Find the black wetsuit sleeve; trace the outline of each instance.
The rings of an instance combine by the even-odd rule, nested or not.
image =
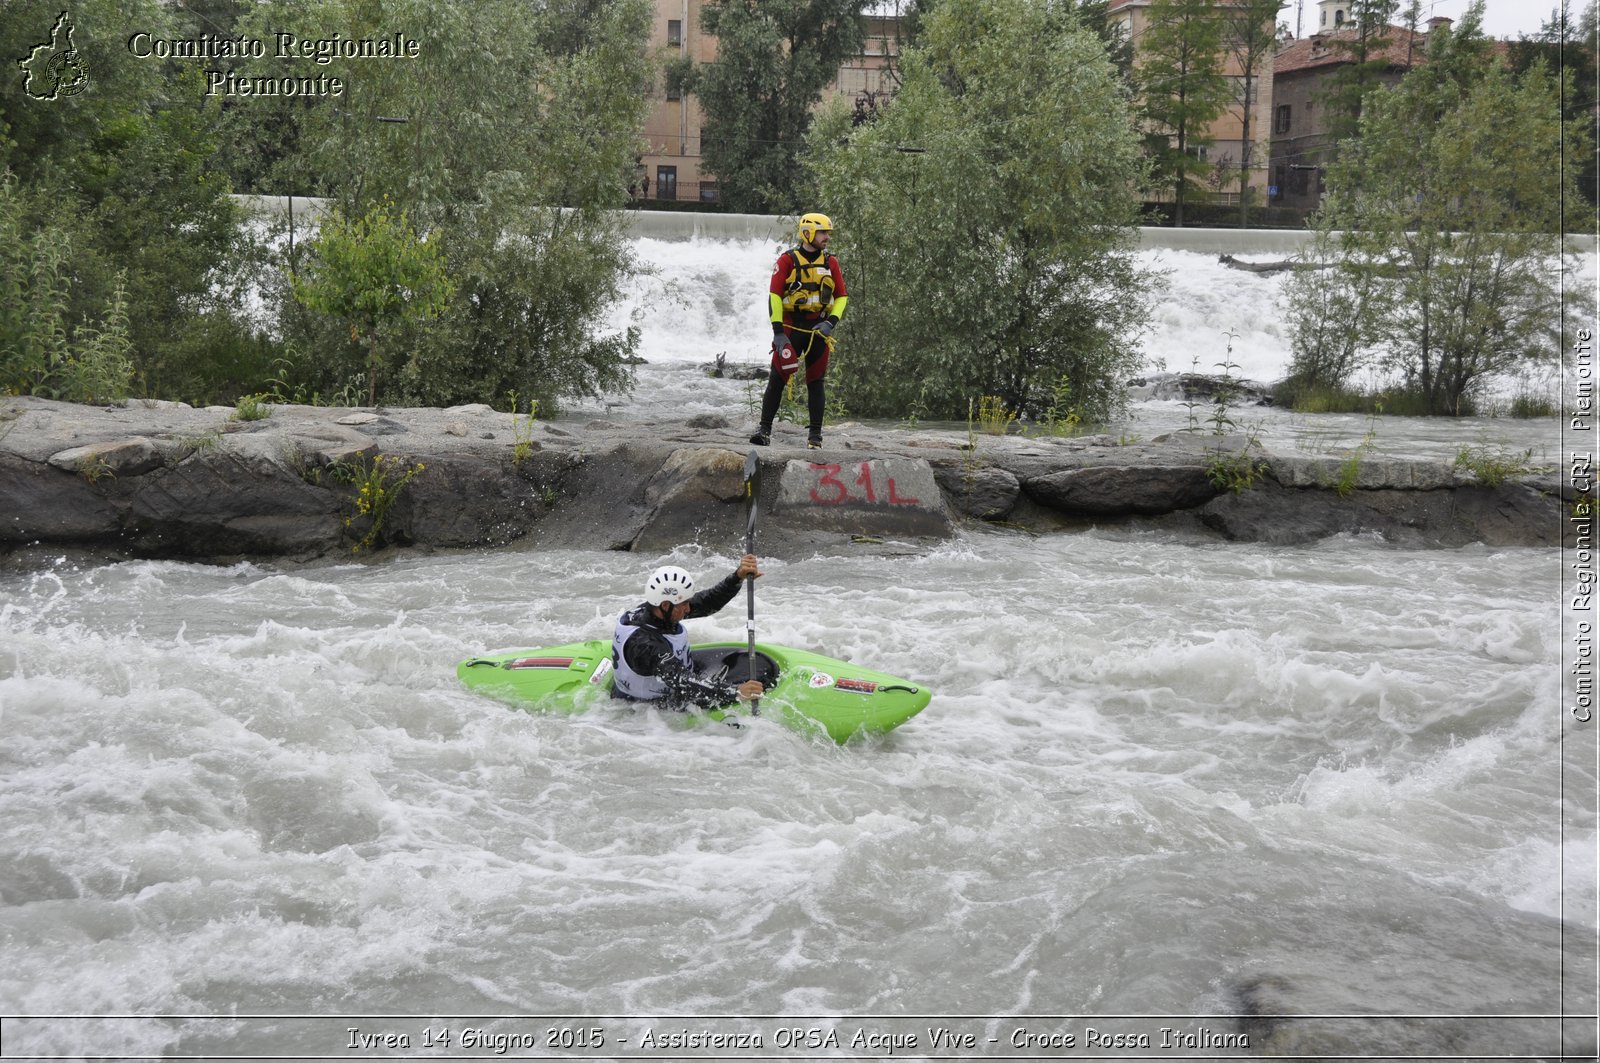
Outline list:
[[[735,573],[729,575],[710,588],[691,597],[688,618],[709,616],[721,610],[734,598],[743,582]]]

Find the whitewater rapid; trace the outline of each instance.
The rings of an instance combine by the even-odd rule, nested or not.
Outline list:
[[[1595,938],[1595,739],[1566,716],[1563,554],[1533,549],[1408,550],[1357,538],[1286,548],[1107,530],[1034,537],[999,528],[897,553],[766,562],[756,601],[759,637],[866,662],[934,689],[930,708],[888,737],[836,747],[772,726],[678,729],[651,712],[607,705],[579,718],[520,713],[459,688],[454,663],[484,651],[604,637],[652,567],[670,561],[711,577],[733,568],[740,542],[695,542],[659,555],[508,548],[302,564],[60,561],[0,575],[0,1011],[6,1055],[395,1057],[381,1036],[403,1034],[418,1055],[423,1031],[541,1036],[553,1014],[607,1033],[603,1057],[640,1058],[644,1032],[695,1031],[725,1015],[792,1017],[804,1026],[856,1016],[955,1016],[994,1055],[1021,1025],[1045,1037],[1055,1016],[1150,1017],[1145,1027],[1239,1013],[1253,986],[1273,985],[1308,1014],[1515,1016],[1595,1009],[1591,981],[1563,976],[1560,943]],[[654,417],[656,403],[727,413],[743,385],[704,377],[706,352],[754,358],[763,335],[693,296],[715,269],[733,302],[762,287],[769,247],[662,245],[682,301],[647,293],[645,394],[578,407],[570,416]],[[1175,296],[1155,334],[1192,348],[1231,325],[1244,375],[1272,378],[1280,336],[1253,274],[1217,294]],[[1558,448],[1552,423],[1434,424],[1385,419],[1378,438],[1395,451],[1443,454],[1472,433]],[[1286,445],[1325,450],[1366,429],[1364,418],[1315,420],[1262,411]],[[694,627],[696,639],[743,638],[742,602]],[[1185,416],[1175,403],[1138,404],[1131,432]],[[1205,290],[1203,255],[1178,272]],[[1376,1025],[1363,1052],[1393,1044]]]

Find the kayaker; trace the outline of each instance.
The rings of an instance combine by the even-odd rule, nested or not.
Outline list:
[[[827,252],[833,228],[830,217],[819,213],[807,213],[798,220],[799,246],[779,255],[769,285],[769,315],[774,334],[771,367],[763,398],[759,427],[749,440],[756,445],[767,446],[787,380],[804,364],[809,426],[807,447],[820,449],[825,408],[825,375],[834,343],[832,335],[845,310],[848,300],[842,271],[837,258]]]
[[[693,577],[681,567],[667,566],[655,570],[646,581],[646,601],[619,616],[613,637],[614,695],[629,700],[650,701],[681,710],[693,705],[708,709],[762,696],[765,687],[753,678],[737,685],[696,675],[691,661],[688,636],[681,621],[715,614],[734,598],[744,578],[760,578],[757,558],[752,553],[743,556],[736,571],[708,589],[695,594]]]

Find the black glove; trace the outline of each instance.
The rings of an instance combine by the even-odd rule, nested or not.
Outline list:
[[[816,331],[825,338],[830,337],[835,323],[834,319],[830,318],[820,323],[817,327]]]

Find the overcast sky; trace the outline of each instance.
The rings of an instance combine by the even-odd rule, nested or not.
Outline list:
[[[1532,35],[1538,32],[1542,23],[1559,7],[1560,0],[1485,0],[1484,29],[1488,36],[1501,39],[1514,39],[1523,34]],[[1465,14],[1470,0],[1423,0],[1424,19],[1436,16],[1443,16],[1458,20]],[[1569,18],[1575,21],[1586,5],[1587,0],[1568,0]],[[1307,10],[1314,8],[1315,4],[1307,0]],[[1291,10],[1296,0],[1290,0]],[[1402,1],[1402,10],[1407,5]]]
[[[1515,39],[1524,34],[1531,36],[1538,32],[1542,23],[1557,9],[1560,0],[1486,0],[1484,27],[1487,36],[1502,39]],[[1318,5],[1316,0],[1287,0],[1287,5],[1278,18],[1294,29],[1297,9],[1302,12],[1300,35],[1309,35],[1314,27]],[[1443,16],[1458,20],[1465,14],[1470,0],[1423,0],[1424,18]],[[1575,22],[1590,0],[1568,0],[1569,17]],[[1407,0],[1402,0],[1401,9],[1405,8]]]
[[[1532,35],[1538,32],[1542,23],[1559,8],[1559,0],[1487,0],[1484,18],[1484,29],[1488,36],[1504,39],[1513,39],[1523,34]],[[1468,8],[1468,0],[1424,0],[1424,10],[1431,4],[1433,14],[1459,19]],[[1569,0],[1568,9],[1569,19],[1576,21],[1586,4],[1585,0]]]

